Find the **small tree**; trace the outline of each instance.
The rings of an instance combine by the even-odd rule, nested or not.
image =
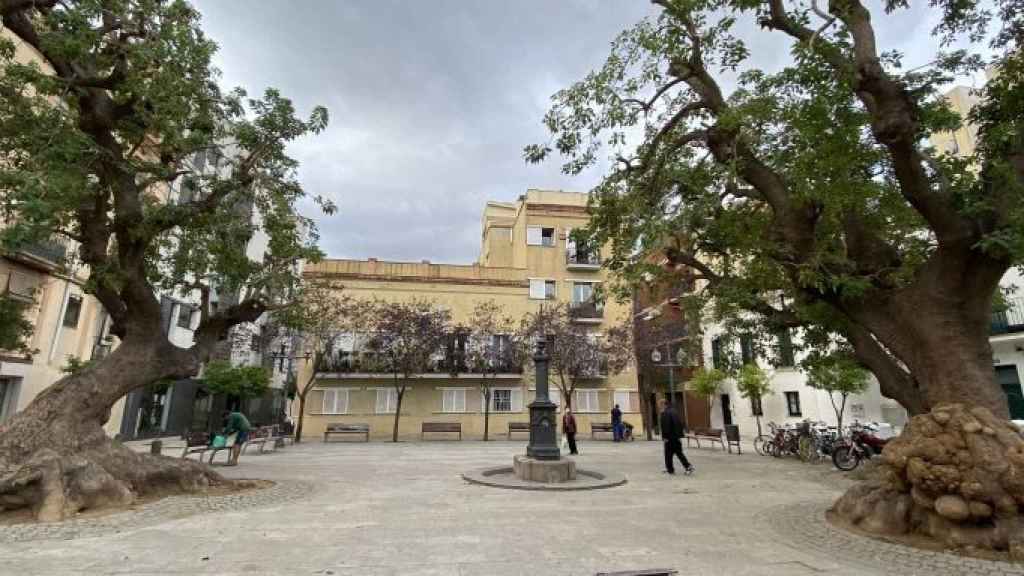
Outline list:
[[[868,388],[868,372],[847,355],[835,354],[804,362],[808,378],[807,383],[810,387],[828,392],[831,404],[837,416],[837,426],[841,434],[843,427],[843,416],[848,397],[852,394],[861,394]],[[837,393],[841,399],[837,405],[836,398]]]
[[[397,442],[402,401],[408,385],[413,378],[429,369],[433,359],[442,349],[451,332],[449,313],[426,300],[415,299],[408,302],[388,302],[376,300],[369,305],[370,313],[367,322],[370,332],[367,349],[376,356],[381,371],[392,375],[392,382],[396,395],[396,401],[393,434],[393,442]]]
[[[0,298],[0,350],[25,354],[30,354],[34,353],[29,344],[29,340],[34,326],[25,316],[31,305],[3,294]]]
[[[692,379],[688,384],[687,388],[700,396],[705,398],[708,403],[709,413],[713,407],[714,399],[720,392],[722,386],[726,379],[726,374],[720,370],[713,368],[700,368],[694,374]]]
[[[580,381],[616,374],[624,370],[633,359],[632,336],[632,327],[628,325],[615,326],[605,331],[593,330],[573,320],[566,304],[557,304],[549,306],[543,305],[534,313],[528,315],[521,321],[520,338],[522,342],[531,342],[542,336],[548,339],[549,368],[556,376],[555,382],[567,407],[572,407],[572,397]]]
[[[306,359],[312,367],[305,382],[295,382],[294,394],[299,403],[299,413],[295,431],[295,443],[301,442],[302,438],[306,401],[309,393],[315,386],[320,376],[330,368],[329,360],[337,340],[346,328],[356,324],[364,314],[367,306],[342,294],[340,285],[325,283],[309,283],[303,287],[297,300],[298,304],[282,310],[275,314],[272,321],[285,330],[292,330],[301,335],[300,339],[309,355]]]
[[[737,379],[737,387],[742,398],[751,400],[752,404],[755,398],[757,409],[754,414],[756,419],[758,435],[759,437],[762,433],[760,418],[762,414],[761,405],[761,397],[773,393],[767,375],[761,368],[755,364],[748,364],[743,366],[739,372]]]
[[[265,393],[269,386],[270,380],[270,372],[262,366],[232,366],[228,361],[218,360],[209,363],[204,369],[202,379],[208,392],[212,394],[219,394],[236,396],[243,400],[258,397]]]
[[[514,322],[507,314],[503,307],[491,299],[477,303],[467,325],[456,328],[455,332],[458,336],[467,339],[465,348],[450,366],[456,371],[463,369],[468,372],[481,375],[479,386],[484,404],[484,441],[489,440],[489,419],[493,382],[499,373],[521,368],[525,350],[520,344]]]

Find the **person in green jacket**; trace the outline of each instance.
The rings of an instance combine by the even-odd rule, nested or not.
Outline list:
[[[247,440],[251,425],[245,415],[237,411],[224,411],[223,416],[225,422],[224,435],[236,434],[235,444],[232,447],[227,466],[236,466],[243,446]]]

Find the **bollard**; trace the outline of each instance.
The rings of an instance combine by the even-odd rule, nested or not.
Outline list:
[[[150,453],[156,455],[161,455],[162,447],[162,440],[154,440],[150,445]]]

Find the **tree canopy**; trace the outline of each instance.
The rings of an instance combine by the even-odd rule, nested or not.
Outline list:
[[[230,362],[219,360],[208,363],[204,368],[202,381],[207,390],[212,394],[222,394],[235,396],[245,399],[260,397],[268,388],[270,383],[270,372],[262,366],[232,366]]]
[[[940,19],[932,34],[942,47],[929,62],[904,63],[904,55],[878,45],[871,12],[858,0],[828,2],[721,0],[654,0],[662,11],[620,34],[603,66],[557,94],[544,122],[553,140],[525,148],[526,160],[538,163],[557,151],[567,174],[577,174],[609,157],[613,167],[591,194],[589,240],[611,246],[608,264],[629,285],[664,269],[651,252],[667,256],[670,268],[687,268],[700,288],[687,298],[688,306],[713,309],[716,319],[744,325],[744,330],[802,327],[807,341],[844,340],[881,381],[882,391],[916,413],[942,401],[965,401],[1006,414],[1006,406],[985,359],[992,297],[1004,272],[1024,259],[1024,10],[1019,0],[931,2]],[[967,118],[958,117],[942,94],[955,79],[987,69],[996,73],[976,94],[980,101]],[[928,136],[957,129],[968,121],[977,129],[977,149],[956,154],[930,146]],[[751,40],[789,50],[789,59],[776,69],[759,68],[752,57]],[[886,13],[907,8],[907,2],[886,2]]]

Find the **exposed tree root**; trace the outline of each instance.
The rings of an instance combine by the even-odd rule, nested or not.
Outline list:
[[[993,415],[988,409],[960,404],[938,405],[931,413],[913,417],[902,435],[890,443],[883,452],[883,461],[872,478],[851,488],[833,505],[832,512],[860,529],[876,534],[899,535],[912,533],[925,535],[949,547],[1009,551],[1011,558],[1024,562],[1024,520],[1020,514],[1024,503],[1024,437],[1014,424]]]
[[[72,454],[61,454],[51,449],[44,448],[36,451],[26,461],[18,463],[0,462],[0,510],[31,507],[39,521],[58,521],[69,517],[83,510],[128,505],[138,496],[169,493],[184,493],[201,491],[210,486],[230,483],[206,466],[194,461],[137,453],[116,442],[105,440],[95,447]]]

